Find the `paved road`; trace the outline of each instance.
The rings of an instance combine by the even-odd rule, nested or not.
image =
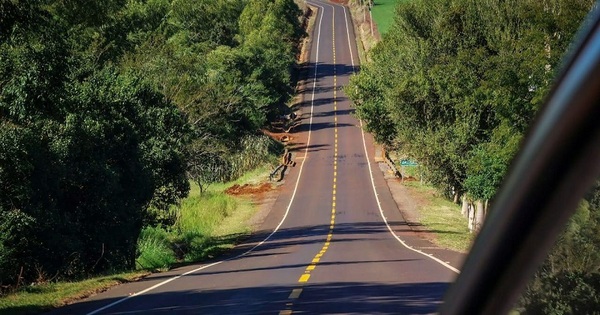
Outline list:
[[[203,265],[190,266],[150,277],[139,282],[121,286],[76,304],[57,310],[56,314],[260,314],[320,313],[421,314],[434,312],[448,284],[456,275],[452,268],[407,248],[391,233],[390,228],[408,242],[417,242],[400,215],[376,163],[372,159],[372,139],[361,132],[360,123],[351,115],[352,109],[341,88],[357,68],[358,57],[349,13],[344,7],[314,0],[313,5],[319,8],[314,29],[309,71],[302,108],[304,119],[297,136],[306,143],[296,155],[297,166],[288,173],[281,193],[263,227],[248,243],[240,247],[226,259]]]

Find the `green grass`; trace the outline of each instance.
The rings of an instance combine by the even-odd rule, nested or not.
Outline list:
[[[419,201],[419,207],[420,223],[435,234],[436,238],[435,242],[440,246],[462,252],[467,252],[471,245],[474,235],[469,232],[466,218],[462,216],[460,206],[438,195],[435,189],[429,186],[420,184],[419,182],[404,182],[405,185],[413,197]]]
[[[234,198],[221,192],[207,192],[200,196],[194,196],[186,198],[181,205],[180,212],[180,216],[175,225],[176,229],[184,233],[194,233],[211,235],[216,227],[228,216],[232,213],[236,211],[237,203]]]
[[[400,0],[374,0],[374,5],[372,9],[372,15],[375,22],[378,30],[381,35],[385,34],[391,26],[393,22],[395,13],[395,9],[396,5]]]
[[[223,191],[235,184],[257,184],[267,180],[270,169],[267,165],[245,174],[235,181],[209,185],[202,194],[199,187],[196,183],[191,183],[191,189],[188,197],[181,204],[178,210],[178,219],[173,227],[146,228],[142,233],[139,244],[141,254],[137,261],[138,268],[162,270],[169,267],[176,263],[190,263],[212,257],[225,250],[233,248],[241,239],[250,235],[252,229],[248,225],[248,221],[256,211],[250,200],[243,198],[238,198],[227,195]]]
[[[177,262],[177,258],[172,248],[168,232],[162,228],[158,227],[148,227],[141,231],[138,241],[138,249],[141,254],[136,261],[138,268],[143,269],[166,269],[168,268]]]
[[[233,181],[225,183],[215,183],[210,185],[205,189],[209,192],[221,192],[235,184],[257,184],[268,180],[269,176],[268,176],[271,170],[271,166],[264,165],[246,173],[239,178]],[[191,188],[188,197],[200,196],[200,189],[196,183],[191,183]]]
[[[37,314],[45,310],[64,305],[66,302],[85,297],[97,292],[104,290],[117,284],[128,282],[149,274],[147,271],[135,271],[93,278],[82,281],[72,282],[49,283],[23,287],[17,292],[4,297],[0,298],[0,314],[5,315]]]
[[[222,191],[234,184],[256,184],[267,180],[270,169],[267,165],[246,174],[239,179],[229,183],[211,185],[202,195],[198,186],[192,183],[190,194],[181,204],[177,221],[174,227],[150,227],[143,230],[138,241],[140,255],[135,263],[140,270],[73,282],[60,282],[21,287],[19,291],[0,298],[0,314],[37,314],[46,310],[61,306],[70,301],[85,297],[118,284],[130,281],[150,273],[148,270],[157,271],[165,270],[176,264],[196,262],[213,256],[225,250],[232,248],[244,237],[250,235],[252,229],[247,223],[257,209],[248,198],[238,198],[227,195]]]
[[[221,192],[208,192],[201,196],[190,197],[181,206],[181,216],[176,224],[173,236],[174,243],[184,247],[182,251],[184,262],[192,262],[211,257],[224,250],[233,248],[240,238],[249,235],[251,231],[246,225],[247,220],[253,215],[254,209],[248,202],[232,197]]]
[[[399,162],[398,161],[395,165],[398,171],[399,170],[402,174],[402,176],[407,177],[412,177],[420,181],[423,171],[420,166],[401,166]]]

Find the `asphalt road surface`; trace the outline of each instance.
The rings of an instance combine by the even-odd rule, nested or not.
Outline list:
[[[303,123],[299,128],[297,137],[305,140],[305,144],[295,155],[296,166],[287,175],[280,195],[263,225],[262,230],[228,256],[202,265],[188,266],[152,276],[138,282],[123,285],[75,304],[56,310],[54,314],[347,314],[426,314],[435,312],[449,283],[457,276],[457,270],[439,258],[444,253],[434,253],[435,257],[415,251],[402,244],[401,239],[410,245],[420,242],[408,230],[375,162],[372,139],[361,131],[360,122],[353,116],[351,107],[341,88],[347,83],[351,74],[358,69],[358,58],[349,11],[342,6],[320,1],[310,1],[318,9],[312,36],[310,63],[302,107]]]

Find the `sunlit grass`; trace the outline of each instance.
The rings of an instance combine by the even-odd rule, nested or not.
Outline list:
[[[372,13],[373,19],[377,25],[377,28],[380,34],[385,34],[391,26],[393,22],[395,13],[396,4],[402,0],[375,0],[374,5],[372,9]]]
[[[420,205],[418,209],[421,223],[430,231],[435,234],[435,243],[442,247],[455,250],[462,252],[467,252],[475,235],[469,232],[466,218],[462,216],[460,206],[440,196],[434,188],[430,186],[420,184],[419,182],[404,182],[410,193],[415,198],[419,200]]]
[[[170,236],[168,232],[159,227],[147,227],[141,231],[138,241],[138,250],[140,254],[136,261],[137,267],[140,269],[167,269],[177,261],[176,255],[171,248]]]
[[[146,228],[143,232],[150,231],[156,236],[156,240],[143,240],[148,244],[157,245],[153,248],[139,246],[145,249],[138,259],[138,266],[147,269],[163,269],[171,257],[177,257],[179,262],[188,263],[195,262],[212,257],[224,250],[233,248],[241,239],[250,235],[251,231],[248,221],[257,210],[248,198],[228,196],[224,191],[233,185],[258,184],[266,180],[270,171],[270,166],[263,166],[245,174],[237,180],[226,183],[218,183],[207,186],[202,194],[197,183],[191,183],[190,195],[179,205],[177,221],[173,227],[165,228]]]
[[[225,183],[214,183],[206,186],[205,189],[208,192],[221,192],[235,184],[256,184],[268,180],[268,176],[271,170],[271,165],[264,165],[246,173],[239,178],[233,181]],[[201,195],[200,190],[198,184],[194,182],[190,182],[191,187],[189,194],[189,198]]]
[[[183,232],[188,232],[205,234],[209,235],[213,233],[214,228],[222,222],[225,217],[237,210],[237,203],[236,199],[221,192],[207,192],[202,195],[188,197],[182,202],[180,210],[180,215],[176,223],[176,229]]]

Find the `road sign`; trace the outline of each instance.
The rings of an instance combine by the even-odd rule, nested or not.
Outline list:
[[[401,159],[401,166],[418,166],[418,163],[414,161],[408,160],[403,159],[402,161]]]

